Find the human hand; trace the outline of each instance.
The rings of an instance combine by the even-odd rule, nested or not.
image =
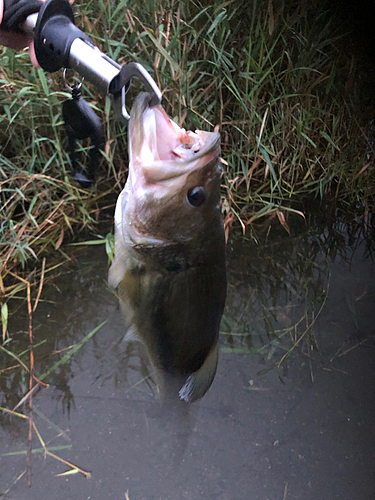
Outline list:
[[[28,15],[39,11],[41,2],[34,0],[0,0],[0,44],[16,50],[21,50],[27,47],[30,49],[30,57],[33,65],[38,68],[38,65],[34,50],[34,45],[32,36],[22,33],[18,26],[20,24],[25,21]]]

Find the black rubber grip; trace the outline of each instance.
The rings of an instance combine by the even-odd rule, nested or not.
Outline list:
[[[44,4],[38,0],[4,0],[4,4],[3,17],[1,25],[1,29],[5,31],[10,31],[19,33],[23,33],[19,25],[23,23],[29,15],[39,12],[40,8]]]

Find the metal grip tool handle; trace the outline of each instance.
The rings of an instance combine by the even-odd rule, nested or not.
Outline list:
[[[25,32],[34,35],[34,44],[37,61],[43,70],[50,72],[54,72],[62,68],[71,68],[95,86],[102,94],[112,96],[116,114],[123,123],[127,123],[129,116],[126,109],[125,98],[126,91],[133,77],[140,78],[151,95],[150,106],[154,106],[161,103],[161,92],[153,79],[143,66],[137,63],[129,63],[122,67],[101,52],[81,30],[75,26],[73,12],[68,0],[47,0],[41,8],[39,14],[33,14],[28,17],[22,27]]]

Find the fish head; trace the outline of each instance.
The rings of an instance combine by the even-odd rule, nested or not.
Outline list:
[[[129,174],[125,189],[124,202],[117,218],[126,234],[134,243],[150,242],[179,243],[197,241],[197,234],[204,234],[214,219],[221,220],[220,189],[221,170],[219,157],[220,153],[220,137],[218,133],[197,130],[193,132],[184,130],[171,120],[161,106],[149,107],[149,94],[140,94],[134,103],[129,124]]]

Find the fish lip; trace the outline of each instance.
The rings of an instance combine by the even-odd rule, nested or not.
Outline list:
[[[176,165],[186,165],[211,153],[213,153],[212,156],[216,156],[215,152],[219,157],[220,145],[220,134],[215,132],[209,132],[197,130],[193,133],[200,136],[207,133],[206,139],[202,141],[202,147],[198,150],[196,152],[192,152],[190,156],[185,159],[180,158],[162,159],[153,159],[153,165],[161,165],[166,163]]]

